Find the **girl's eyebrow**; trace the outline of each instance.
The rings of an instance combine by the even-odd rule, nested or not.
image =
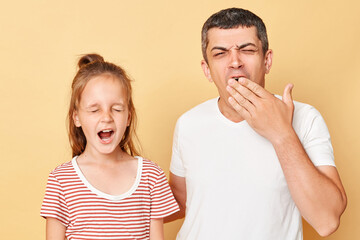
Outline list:
[[[119,99],[115,101],[114,101],[113,105],[122,105],[122,106],[126,105],[126,101],[125,99],[125,103],[123,99]]]
[[[94,103],[89,105],[88,105],[84,108],[86,109],[95,108],[93,107],[97,107],[100,105],[98,103]],[[120,102],[116,102],[118,103],[114,103],[113,105],[123,107],[126,105]]]
[[[91,108],[96,107],[99,105],[96,103],[92,103],[94,104],[87,105],[86,108]]]
[[[126,105],[122,103],[116,103],[113,105],[123,107]]]

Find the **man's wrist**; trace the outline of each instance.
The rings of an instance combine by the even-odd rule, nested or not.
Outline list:
[[[287,128],[289,129],[284,130],[281,134],[277,134],[273,139],[270,139],[270,142],[273,144],[274,148],[281,147],[285,146],[292,143],[293,142],[298,141],[298,137],[295,131],[292,127]]]

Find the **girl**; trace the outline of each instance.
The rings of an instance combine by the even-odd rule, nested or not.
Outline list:
[[[78,63],[79,69],[72,83],[72,93],[68,118],[70,143],[72,148],[73,157],[71,161],[57,167],[49,176],[45,196],[40,213],[46,220],[46,240],[84,239],[163,239],[163,218],[177,211],[178,206],[172,194],[163,171],[157,165],[150,161],[137,156],[138,152],[131,138],[135,136],[135,125],[136,117],[132,97],[130,81],[124,70],[118,66],[104,61],[102,57],[96,54],[89,54],[81,58]]]

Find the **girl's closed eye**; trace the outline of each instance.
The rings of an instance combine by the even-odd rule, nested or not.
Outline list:
[[[91,108],[87,108],[86,111],[91,113],[95,113],[99,111],[99,108],[95,108],[93,107]]]
[[[125,109],[118,107],[112,109],[117,112],[121,112]]]
[[[91,113],[95,113],[100,111],[100,108],[98,104],[94,103],[93,104],[85,105],[84,108],[85,111]]]
[[[122,112],[126,110],[125,106],[123,105],[125,104],[119,103],[118,104],[114,104],[112,107],[113,111],[118,112]]]

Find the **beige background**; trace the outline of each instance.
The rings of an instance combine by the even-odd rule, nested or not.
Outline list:
[[[75,66],[79,54],[94,52],[100,53],[107,60],[123,66],[133,78],[134,96],[139,118],[138,132],[144,148],[144,155],[159,164],[167,174],[171,155],[172,135],[176,119],[185,111],[204,100],[217,96],[215,86],[207,82],[201,71],[200,31],[203,23],[211,14],[221,9],[234,6],[249,9],[258,14],[266,22],[271,48],[275,51],[273,69],[267,79],[267,87],[270,91],[281,94],[286,83],[291,82],[295,84],[294,98],[299,101],[311,103],[323,114],[332,136],[336,162],[348,196],[348,207],[342,218],[340,229],[328,239],[345,240],[360,239],[359,174],[360,139],[359,134],[360,46],[360,6],[357,0],[331,1],[268,1],[240,0],[202,1],[185,0],[180,1],[156,0],[70,1],[1,1],[0,9],[0,85],[0,144],[1,158],[0,177],[1,205],[0,233],[1,239],[44,239],[45,220],[38,216],[49,171],[62,163],[70,160],[70,150],[67,139],[65,120],[69,98],[70,83],[76,71]],[[166,239],[174,239],[181,222],[165,224]],[[304,229],[305,239],[321,239],[306,223]]]

